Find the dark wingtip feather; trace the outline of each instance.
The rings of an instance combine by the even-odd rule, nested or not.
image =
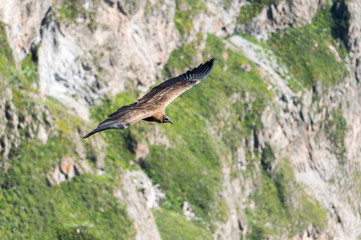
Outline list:
[[[94,129],[93,131],[83,136],[83,139],[87,138],[92,135],[96,133],[96,132]]]
[[[104,130],[108,128],[105,128],[100,125],[98,127],[89,133],[84,136],[83,135],[83,139],[87,138],[96,133]]]
[[[215,58],[212,58],[212,59],[206,62],[201,64],[196,68],[192,69],[191,71],[187,71],[187,72],[181,75],[181,76],[184,80],[188,80],[192,78],[196,78],[200,80],[203,80],[211,71],[213,69]]]
[[[124,122],[118,122],[115,120],[107,120],[101,123],[100,123],[98,127],[89,133],[84,136],[83,135],[83,139],[87,138],[92,135],[98,132],[103,131],[109,129],[125,129],[131,125],[130,123],[126,121]]]
[[[212,58],[212,59],[206,62],[201,64],[196,68],[191,71],[191,74],[195,74],[199,77],[205,78],[211,71],[213,69],[215,58]]]

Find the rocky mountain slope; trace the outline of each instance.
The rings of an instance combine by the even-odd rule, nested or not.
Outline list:
[[[361,119],[360,78],[361,4],[356,0],[222,0],[206,0],[202,1],[176,0],[149,1],[81,0],[12,1],[0,0],[0,239],[327,239],[357,239],[361,237],[360,202]],[[175,125],[160,125],[141,122],[123,131],[109,131],[95,135],[84,141],[81,137],[112,111],[141,97],[154,85],[197,65],[212,57],[216,57],[216,66],[204,82],[175,100],[166,110]]]

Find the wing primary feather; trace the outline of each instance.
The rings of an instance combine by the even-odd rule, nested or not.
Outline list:
[[[201,75],[205,75],[209,69],[208,68],[203,68],[205,69],[201,69],[203,70],[197,74]]]
[[[166,81],[155,87],[148,93],[138,100],[138,104],[152,103],[156,103],[161,105],[161,106],[165,107],[178,96],[203,80],[211,71],[214,65],[215,58],[213,58],[206,62],[201,64],[197,67],[182,74],[177,77],[169,79]]]
[[[97,128],[92,131],[84,136],[83,138],[87,138],[92,135],[98,132],[108,129],[125,129],[131,125],[130,123],[126,121],[124,122],[118,122],[115,120],[105,120],[105,121],[99,124]]]
[[[152,117],[154,113],[160,109],[164,111],[167,105],[178,96],[200,82],[210,73],[214,66],[215,57],[213,59],[199,65],[198,67],[188,71],[178,77],[170,79],[157,86],[141,98],[136,102],[120,108],[115,112],[110,114],[107,119],[98,125],[98,127],[83,137],[86,138],[98,132],[108,129],[124,129],[137,122],[138,121]]]
[[[201,80],[203,80],[211,71],[214,65],[215,58],[212,58],[212,59],[206,62],[201,64],[196,68],[190,71],[188,71],[180,76],[183,79],[188,81],[195,78]]]

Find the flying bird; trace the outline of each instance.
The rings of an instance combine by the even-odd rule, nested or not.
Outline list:
[[[141,120],[152,122],[165,123],[169,123],[173,124],[173,122],[165,113],[166,106],[180,95],[199,83],[210,73],[214,65],[214,58],[201,64],[197,67],[177,77],[168,80],[155,87],[148,93],[138,100],[138,101],[126,106],[123,106],[113,113],[109,115],[107,119],[99,124],[98,127],[83,137],[86,138],[98,132],[108,129],[125,129],[130,126]]]

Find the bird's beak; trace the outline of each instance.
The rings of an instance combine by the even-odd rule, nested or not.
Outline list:
[[[169,121],[172,125],[173,123],[173,121],[169,119]]]

